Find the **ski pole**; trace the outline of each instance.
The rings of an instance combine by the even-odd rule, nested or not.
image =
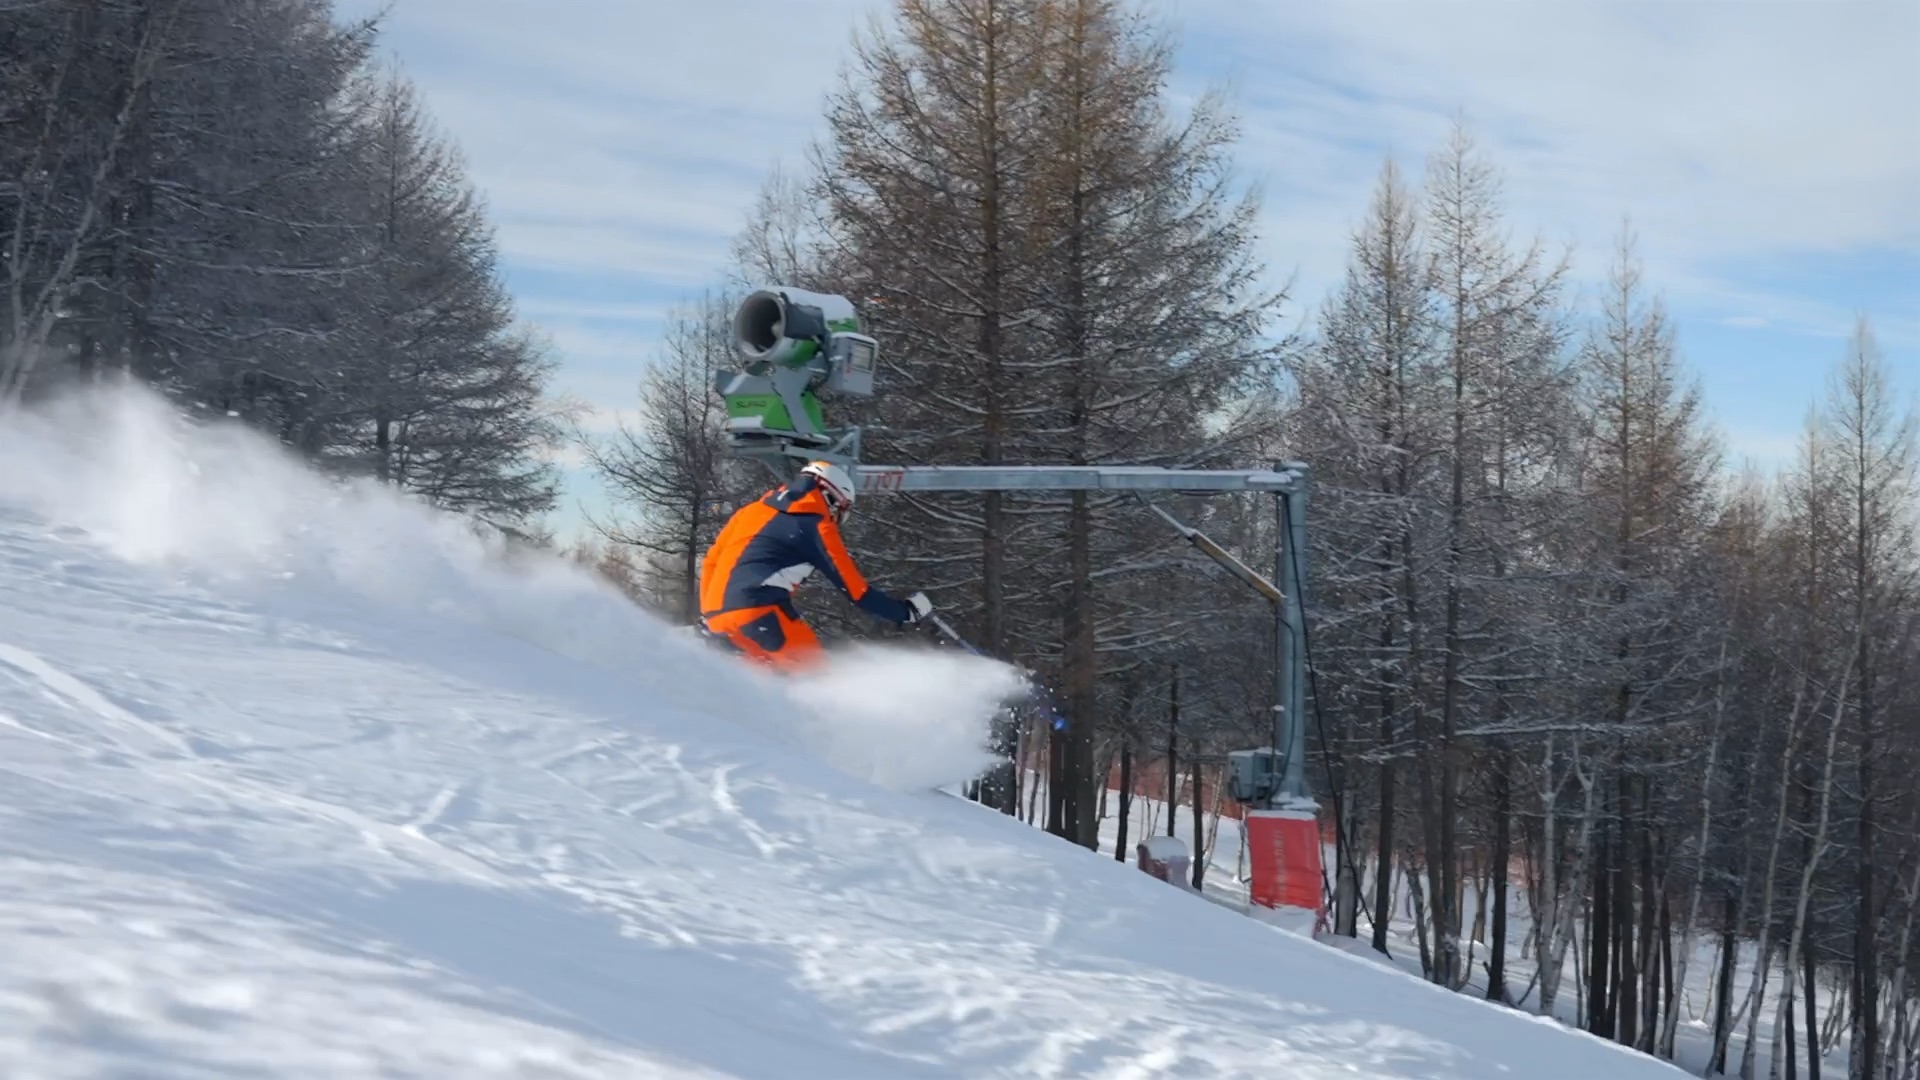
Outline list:
[[[956,632],[938,613],[929,612],[926,617],[930,624],[941,634],[955,644],[977,655],[984,655],[981,650],[969,643]]]

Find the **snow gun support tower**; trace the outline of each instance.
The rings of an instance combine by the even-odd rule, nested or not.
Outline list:
[[[828,427],[820,400],[828,395],[872,396],[879,352],[876,340],[862,333],[853,304],[844,297],[772,285],[749,294],[736,311],[731,332],[742,369],[717,375],[713,386],[726,401],[725,440],[730,454],[760,460],[784,482],[807,460],[833,460],[854,472],[862,493],[1130,490],[1190,543],[1267,598],[1274,608],[1278,654],[1272,744],[1267,748],[1230,754],[1232,794],[1251,808],[1247,820],[1254,872],[1253,902],[1260,907],[1313,910],[1323,920],[1317,805],[1306,783],[1306,686],[1308,673],[1304,612],[1308,467],[1295,461],[1260,470],[1206,470],[1135,466],[894,466],[862,464],[859,427]],[[1199,532],[1146,500],[1151,493],[1196,495],[1244,492],[1270,493],[1276,497],[1275,577],[1270,581]]]
[[[732,341],[740,362],[740,371],[718,373],[713,384],[726,403],[724,434],[731,453],[764,461],[782,480],[790,479],[801,463],[816,459],[832,460],[853,469],[860,455],[860,428],[828,428],[819,394],[871,396],[878,349],[875,339],[861,333],[854,305],[844,297],[776,285],[753,292],[737,308],[732,324]]]

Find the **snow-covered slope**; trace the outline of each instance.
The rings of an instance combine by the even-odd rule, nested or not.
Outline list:
[[[1610,1045],[1473,1001],[1267,927],[925,786],[967,776],[981,717],[1006,675],[978,660],[896,651],[858,655],[824,681],[778,686],[705,652],[564,565],[499,561],[461,528],[381,495],[324,485],[234,431],[182,432],[139,395],[120,395],[51,419],[0,418],[0,1029],[0,1072],[8,1076],[728,1076],[838,1079],[952,1076],[1586,1077],[1616,1080],[1679,1074]]]

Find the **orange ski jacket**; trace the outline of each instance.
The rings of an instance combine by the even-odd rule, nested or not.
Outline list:
[[[870,585],[851,558],[824,497],[810,477],[793,484],[777,488],[735,512],[705,556],[701,574],[700,604],[703,616],[744,609],[779,605],[791,607],[791,592],[817,570],[857,607],[879,619],[904,625],[913,615],[908,604]]]

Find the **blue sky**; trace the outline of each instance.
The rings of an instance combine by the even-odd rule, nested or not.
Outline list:
[[[1239,167],[1264,191],[1264,249],[1275,282],[1294,276],[1293,326],[1308,320],[1344,267],[1348,241],[1386,154],[1415,174],[1460,113],[1503,171],[1514,235],[1573,249],[1576,287],[1591,292],[1603,278],[1621,220],[1632,218],[1650,285],[1662,293],[1729,453],[1770,464],[1783,458],[1858,314],[1867,314],[1904,393],[1920,389],[1920,5],[1909,0],[1160,0],[1155,9],[1181,42],[1176,98],[1225,82],[1244,122]],[[415,80],[493,211],[507,277],[525,317],[548,331],[563,366],[554,389],[586,401],[603,427],[623,414],[671,307],[722,275],[730,240],[774,164],[798,167],[853,31],[883,0],[335,0],[343,18],[386,10],[385,50]],[[571,467],[558,529],[567,536],[605,502],[593,478]]]

